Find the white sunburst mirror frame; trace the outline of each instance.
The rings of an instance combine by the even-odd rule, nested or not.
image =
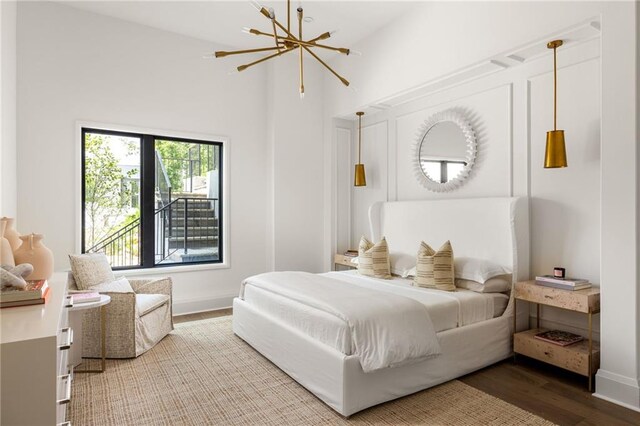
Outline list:
[[[412,156],[411,160],[415,176],[418,180],[426,189],[436,192],[450,192],[460,187],[468,177],[472,169],[475,162],[477,150],[477,144],[475,132],[467,116],[459,110],[453,109],[449,109],[434,114],[424,121],[419,128],[412,152]],[[420,160],[420,150],[422,143],[430,130],[437,124],[444,122],[453,122],[459,127],[463,134],[466,142],[465,160],[466,164],[460,173],[454,178],[444,183],[434,181],[428,177],[422,168]]]

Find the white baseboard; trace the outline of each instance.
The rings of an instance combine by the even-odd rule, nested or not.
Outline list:
[[[636,411],[640,411],[640,387],[637,379],[626,377],[601,369],[596,373],[596,393],[593,394],[594,396]]]
[[[174,301],[173,306],[173,315],[177,316],[195,313],[231,308],[233,304],[233,299],[238,296],[236,292],[235,294],[219,296],[214,298],[202,299],[201,298],[195,299]]]

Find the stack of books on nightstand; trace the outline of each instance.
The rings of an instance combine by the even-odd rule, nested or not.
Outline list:
[[[588,280],[584,279],[574,278],[559,278],[552,275],[544,275],[542,276],[536,276],[536,284],[540,285],[559,289],[572,291],[584,289],[592,287]]]
[[[358,251],[356,250],[351,250],[351,249],[344,252],[344,256],[351,257],[358,257]]]

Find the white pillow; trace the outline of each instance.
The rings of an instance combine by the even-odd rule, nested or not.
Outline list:
[[[490,261],[482,259],[466,257],[455,258],[455,278],[460,279],[458,278],[474,281],[483,284],[490,279],[497,276],[511,274],[512,271],[502,266]]]
[[[400,276],[404,278],[408,277],[409,272],[413,269],[415,277],[416,256],[398,252],[392,252],[389,254],[391,270],[392,274]]]
[[[455,282],[456,287],[465,289],[480,293],[501,293],[510,291],[512,284],[512,278],[510,274],[508,275],[503,275],[491,278],[484,283],[482,283],[475,281],[463,279],[456,279]]]
[[[125,293],[133,293],[134,291],[126,277],[121,277],[113,281],[99,284],[89,287],[90,290],[97,292],[102,292]]]

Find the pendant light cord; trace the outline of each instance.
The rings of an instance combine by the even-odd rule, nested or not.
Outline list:
[[[554,47],[553,52],[554,50],[554,131],[558,130],[557,129],[557,72],[556,55],[557,47]]]
[[[361,164],[361,117],[363,116],[359,115],[359,134],[358,153],[358,164]]]

